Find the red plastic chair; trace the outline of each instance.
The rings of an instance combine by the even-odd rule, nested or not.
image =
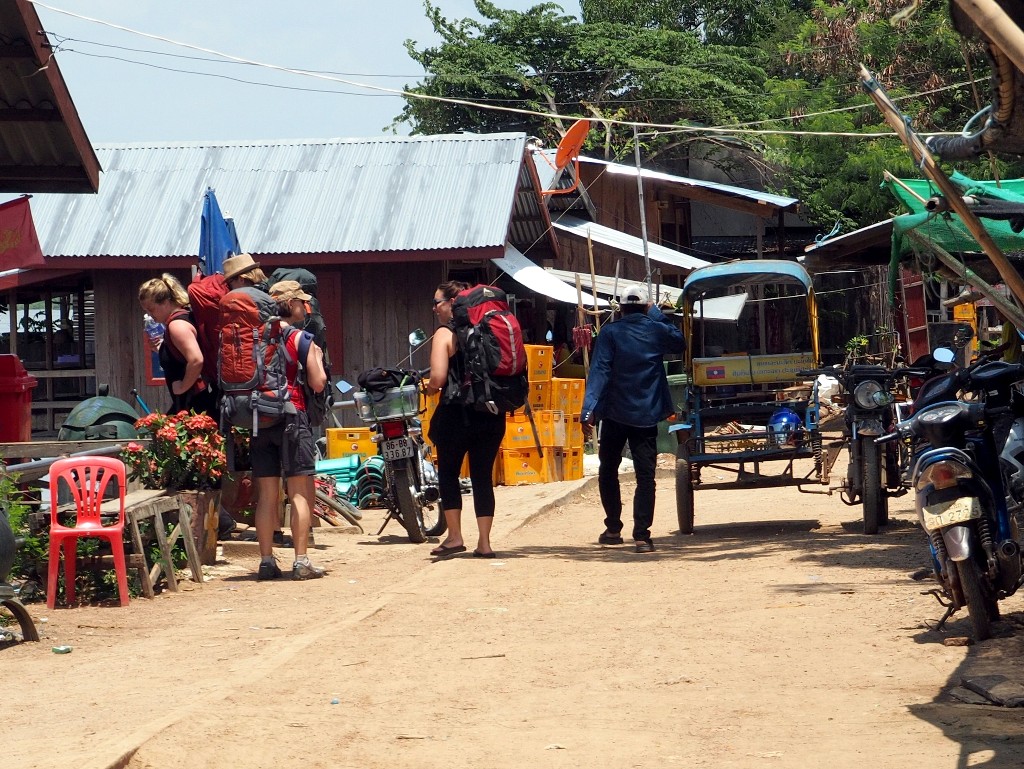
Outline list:
[[[96,537],[108,540],[113,554],[121,607],[129,603],[125,552],[123,544],[123,532],[125,520],[125,492],[126,472],[124,463],[117,458],[90,456],[57,460],[50,467],[51,518],[47,600],[48,608],[53,609],[56,601],[58,569],[62,550],[64,555],[65,587],[66,604],[73,605],[75,594],[76,559],[78,537]],[[70,489],[76,508],[76,524],[72,527],[63,526],[58,521],[57,510],[58,490],[62,481]],[[101,508],[110,481],[117,479],[120,503],[116,522],[105,526],[100,519]]]

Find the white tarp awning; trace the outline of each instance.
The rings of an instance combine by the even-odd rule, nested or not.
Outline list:
[[[697,302],[694,311],[694,317],[700,317],[708,321],[717,321],[736,322],[739,317],[748,298],[746,292]],[[617,286],[613,277],[598,275],[593,278],[597,293],[612,297],[616,291],[621,292],[626,286],[636,282],[619,278]],[[653,289],[657,301],[667,300],[675,305],[682,289],[674,286],[664,285],[654,285]],[[547,268],[547,272],[562,282],[571,286],[575,297],[575,281],[578,273]],[[579,274],[582,287],[591,288],[591,276],[587,274]],[[589,301],[585,293],[584,304]]]
[[[506,243],[505,256],[491,260],[496,266],[519,283],[531,290],[557,300],[577,305],[577,294],[574,283],[572,288],[529,259],[510,244]],[[594,307],[594,297],[585,291],[582,296],[584,305]],[[601,307],[608,307],[608,301],[598,298],[596,303]]]
[[[574,217],[564,215],[551,221],[556,229],[584,239],[589,235],[592,241],[603,245],[635,255],[644,256],[643,238],[632,236],[615,229]],[[683,252],[648,242],[648,255],[650,260],[690,271],[711,264]]]

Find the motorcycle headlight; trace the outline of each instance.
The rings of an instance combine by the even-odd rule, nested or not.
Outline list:
[[[867,380],[855,386],[853,395],[857,405],[865,409],[872,409],[888,405],[893,401],[893,396],[879,382],[872,380]]]
[[[939,461],[925,468],[915,482],[916,491],[925,491],[930,485],[936,490],[954,487],[960,479],[971,479],[971,473],[969,469],[958,462],[946,461]]]

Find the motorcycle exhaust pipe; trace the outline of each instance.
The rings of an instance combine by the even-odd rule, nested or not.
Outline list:
[[[1020,553],[1020,547],[1016,541],[1012,540],[1007,540],[999,545],[999,554],[1000,558],[1010,561],[1019,557]]]

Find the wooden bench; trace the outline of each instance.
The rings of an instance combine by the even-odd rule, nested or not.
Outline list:
[[[148,598],[154,598],[154,587],[163,573],[170,590],[177,592],[178,588],[173,564],[172,551],[179,538],[183,541],[193,579],[197,584],[203,582],[199,553],[192,535],[190,512],[177,495],[160,490],[143,490],[130,491],[125,498],[125,524],[129,531],[135,552],[128,558],[128,566],[139,569],[143,593]],[[160,559],[151,566],[147,563],[144,543],[139,525],[141,521],[150,521],[160,553]],[[104,503],[102,511],[116,515],[118,500],[111,500]],[[176,518],[174,527],[168,535],[164,515]]]

